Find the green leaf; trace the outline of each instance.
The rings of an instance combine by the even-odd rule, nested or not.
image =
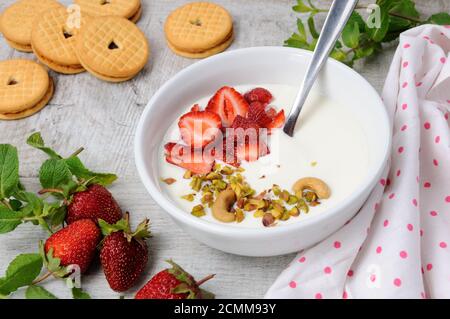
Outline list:
[[[429,17],[427,21],[427,23],[435,24],[440,25],[450,25],[450,15],[447,13],[443,12],[441,13],[435,14]]]
[[[315,26],[315,21],[313,16],[310,16],[307,21],[308,27],[313,38],[314,39],[318,39],[319,35]]]
[[[295,12],[304,13],[313,11],[313,9],[305,4],[303,0],[297,0],[297,5],[293,6],[292,8]]]
[[[51,207],[51,209],[49,209],[49,221],[51,226],[54,227],[61,225],[62,225],[65,219],[66,215],[66,206],[61,206],[57,207]]]
[[[290,37],[292,38],[287,39],[284,44],[285,44],[285,46],[304,49],[309,49],[309,44],[304,40],[296,33],[295,33]]]
[[[359,43],[360,30],[357,22],[354,22],[352,26],[352,24],[347,24],[344,28],[342,35],[342,39],[344,44],[348,47],[353,49],[357,47],[358,47]]]
[[[299,33],[298,34],[301,40],[305,41],[306,42],[307,40],[306,31],[303,23],[301,19],[297,19],[297,28]]]
[[[19,180],[19,161],[16,147],[6,144],[0,144],[0,199],[8,198],[13,195],[14,192],[18,190]]]
[[[110,234],[115,232],[122,231],[126,232],[129,231],[130,226],[128,221],[124,218],[112,225],[101,219],[98,220],[98,224],[103,235],[106,236],[110,235]]]
[[[42,257],[38,254],[23,254],[18,256],[11,262],[6,271],[5,277],[0,278],[0,294],[7,295],[17,290],[18,288],[26,286],[31,285],[34,279],[40,274],[43,264]]]
[[[72,288],[72,293],[73,299],[91,299],[90,295],[82,290],[81,288],[74,288],[76,287]]]
[[[2,206],[0,206],[0,234],[4,234],[12,231],[16,229],[22,222],[23,216],[20,212],[16,212]]]
[[[27,139],[27,144],[42,151],[48,155],[53,159],[60,159],[63,158],[52,149],[46,146],[44,142],[40,133],[41,132],[37,132],[33,134]]]
[[[367,31],[371,39],[377,42],[382,42],[382,41],[386,35],[389,28],[390,20],[390,18],[387,11],[381,11],[380,23],[380,27],[375,27],[371,28],[367,27]]]
[[[34,285],[30,285],[27,289],[25,293],[26,299],[58,299],[57,297],[45,289],[43,287]]]
[[[398,0],[396,1],[391,1],[391,2],[387,7],[390,14],[398,15],[411,18],[419,18],[420,16],[419,12],[416,10],[414,1],[408,0]]]
[[[103,173],[99,173],[93,172],[86,168],[82,162],[78,157],[69,157],[71,158],[65,159],[65,161],[69,169],[72,173],[74,175],[79,179],[87,180],[91,180],[91,184],[99,184],[103,186],[107,186],[113,183],[117,178],[116,174]]]
[[[40,169],[39,176],[40,182],[43,188],[59,188],[63,184],[69,183],[72,179],[72,174],[68,166],[65,161],[66,160],[60,159],[49,159],[44,162]]]

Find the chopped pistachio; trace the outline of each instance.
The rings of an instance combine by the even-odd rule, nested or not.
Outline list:
[[[223,179],[222,175],[216,172],[211,172],[205,176],[206,180],[212,180]]]
[[[242,167],[239,167],[235,170],[239,172],[243,172],[246,170]]]
[[[247,202],[245,198],[242,198],[238,199],[238,200],[236,204],[237,207],[241,209],[245,207],[244,206],[246,203]]]
[[[203,179],[201,176],[194,176],[191,181],[190,184],[191,187],[194,191],[199,192],[202,187]]]
[[[297,203],[298,202],[298,198],[295,196],[291,195],[288,200],[287,202],[289,205],[293,205]]]
[[[286,221],[290,219],[291,215],[290,215],[289,211],[285,211],[281,216],[280,218],[282,221]]]
[[[311,202],[308,204],[312,207],[314,207],[320,205],[320,202],[316,200]]]
[[[265,212],[262,210],[256,210],[253,215],[255,218],[260,218],[264,216]]]
[[[287,213],[291,216],[295,216],[293,217],[299,216],[300,212],[299,208],[295,207],[292,207]]]
[[[168,185],[170,185],[176,182],[176,179],[172,178],[164,178],[166,179],[161,179],[162,181]]]
[[[191,202],[195,199],[194,198],[195,194],[186,194],[188,195],[181,196],[181,198]]]
[[[303,199],[299,199],[299,200],[296,206],[299,210],[304,212],[307,213],[309,212],[309,208],[305,201]]]
[[[204,204],[208,204],[213,202],[214,201],[214,197],[212,193],[211,192],[207,192],[205,193],[204,193],[201,199],[201,202]]]
[[[288,201],[290,196],[291,196],[289,192],[285,190],[283,190],[279,196],[280,198],[281,199],[286,202]]]
[[[262,222],[265,227],[267,227],[273,224],[275,221],[274,216],[273,218],[272,214],[266,213],[263,217]]]
[[[257,206],[249,203],[246,203],[244,206],[244,210],[247,211],[253,211],[257,209]]]
[[[183,177],[184,179],[188,179],[192,178],[193,174],[191,171],[187,170],[184,174]]]
[[[274,184],[272,188],[272,190],[275,196],[279,196],[281,193],[281,188],[279,186]]]
[[[229,175],[233,174],[233,169],[231,167],[227,166],[225,166],[225,168],[224,166],[220,172],[221,174],[225,175]]]
[[[225,181],[216,179],[212,181],[212,184],[216,189],[220,190],[224,190],[226,189],[228,185]]]
[[[251,198],[253,199],[249,199],[248,202],[249,204],[253,205],[258,209],[265,207],[266,205],[265,201],[262,199],[257,199]]]
[[[197,205],[192,208],[191,214],[197,217],[201,217],[206,215],[206,213],[205,213],[203,205]]]
[[[281,211],[276,209],[273,209],[268,212],[274,217],[274,218],[279,219],[283,213],[285,211]]]
[[[303,199],[304,197],[307,202],[313,202],[317,200],[317,196],[314,192],[310,191],[304,191],[303,194]]]
[[[236,222],[239,223],[243,221],[245,217],[245,216],[242,210],[240,209],[236,209],[235,216],[236,214]]]
[[[317,161],[313,161],[312,163],[311,161],[311,166],[314,167],[317,165]]]
[[[214,171],[220,171],[221,169],[221,164],[217,163],[214,165]]]

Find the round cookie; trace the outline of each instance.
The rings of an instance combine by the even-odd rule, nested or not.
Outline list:
[[[9,44],[14,48],[21,51],[32,52],[31,45],[31,35],[33,26],[36,18],[41,16],[43,12],[45,12],[54,8],[63,7],[61,4],[53,0],[22,0],[13,4],[4,11],[0,18],[0,29]]]
[[[203,2],[190,3],[178,8],[171,13],[166,20],[164,28],[165,34],[168,42],[170,42],[171,46],[182,52],[199,53],[212,49],[220,45],[230,38],[233,28],[232,16],[222,7],[213,3]]]
[[[20,112],[14,113],[0,113],[0,120],[16,120],[28,117],[33,115],[41,110],[46,106],[53,96],[54,90],[54,86],[53,81],[50,77],[49,79],[50,83],[49,82],[50,85],[46,93],[42,99],[33,107]]]
[[[47,12],[37,21],[32,33],[31,41],[33,50],[35,54],[41,62],[57,72],[67,74],[74,74],[84,72],[85,70],[80,63],[75,51],[75,46],[77,34],[79,30],[76,25],[72,26],[66,22],[69,21],[69,14],[65,8],[56,8]],[[81,25],[83,20],[79,21]]]
[[[133,77],[143,69],[147,62],[149,57],[149,47],[147,39],[141,30],[133,23],[125,18],[111,16],[107,17],[100,17],[88,20],[79,33],[76,40],[76,49],[77,55],[83,67],[95,76],[103,80],[113,82],[120,82],[128,80]]]
[[[15,119],[30,116],[44,107],[53,95],[53,83],[44,67],[33,61],[22,59],[14,59],[0,62],[0,119]]]
[[[82,12],[92,16],[118,16],[123,17],[129,19],[133,17],[137,14],[141,7],[140,0],[74,0],[75,4],[79,5]]]
[[[178,55],[188,58],[193,59],[200,59],[208,57],[222,52],[228,48],[232,43],[234,39],[234,34],[232,34],[225,42],[211,49],[203,51],[203,52],[194,53],[181,51],[176,48],[172,46],[170,42],[168,42],[168,45],[171,50]]]

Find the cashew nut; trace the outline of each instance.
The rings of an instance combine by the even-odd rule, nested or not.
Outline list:
[[[236,217],[234,213],[229,211],[236,201],[236,195],[234,191],[230,189],[227,189],[220,192],[212,206],[212,212],[214,217],[218,220],[227,223],[234,222]]]
[[[306,177],[308,178],[303,178],[298,180],[293,186],[293,190],[297,195],[298,193],[302,194],[305,189],[313,191],[318,197],[320,199],[326,199],[330,197],[331,193],[331,192],[327,184],[320,179],[312,177]]]

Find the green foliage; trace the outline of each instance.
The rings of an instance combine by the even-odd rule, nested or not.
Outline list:
[[[331,53],[332,57],[350,66],[357,60],[371,56],[382,50],[382,43],[389,42],[397,39],[402,32],[422,24],[428,23],[442,25],[450,24],[450,15],[445,12],[434,14],[427,19],[423,20],[420,18],[420,14],[415,7],[415,2],[411,0],[378,0],[373,2],[378,5],[380,10],[379,25],[373,28],[371,21],[366,22],[357,11],[362,9],[365,10],[369,6],[358,5],[344,29],[341,38]],[[308,17],[306,19],[308,28],[306,29],[302,19],[297,19],[297,31],[292,34],[290,38],[285,41],[285,46],[311,50],[315,48],[319,34],[316,29],[315,20],[316,15],[320,13],[327,13],[329,8],[319,8],[315,5],[313,0],[297,0],[297,4],[293,8],[294,11]]]

